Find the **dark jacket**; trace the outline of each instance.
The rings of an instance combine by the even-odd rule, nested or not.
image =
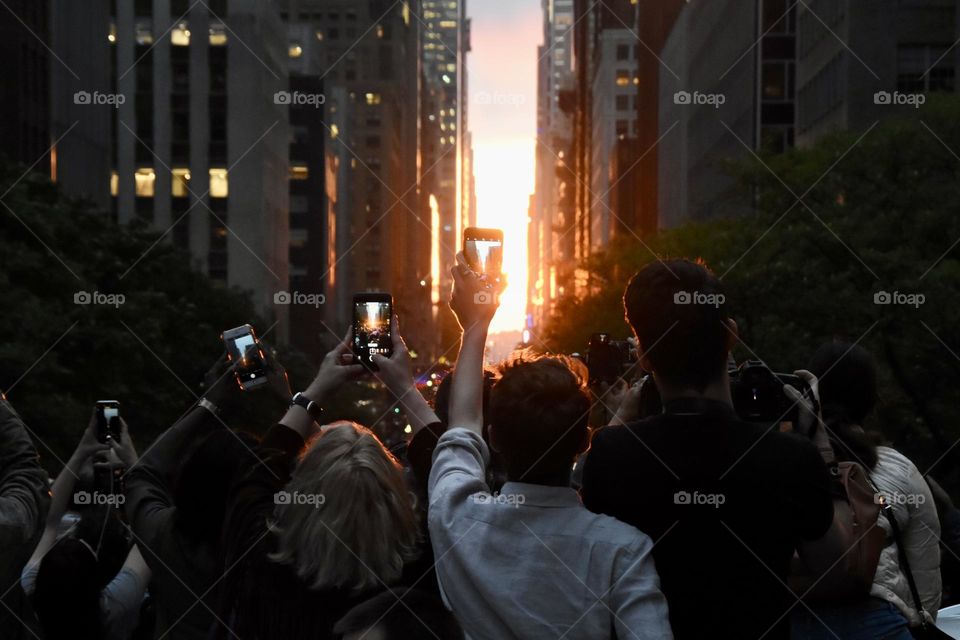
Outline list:
[[[30,619],[25,610],[25,598],[19,584],[21,571],[36,545],[42,532],[49,504],[49,487],[47,474],[39,465],[37,451],[21,418],[6,400],[0,399],[0,588],[4,593],[0,610],[0,633],[5,638],[14,639],[33,636],[24,629],[22,621]]]
[[[158,438],[126,474],[125,511],[136,541],[152,573],[151,591],[156,603],[156,622],[154,636],[177,640],[205,640],[214,621],[215,590],[222,573],[219,550],[191,542],[175,527],[177,511],[173,501],[173,485],[176,473],[186,459],[191,447],[215,430],[225,428],[218,418],[204,408],[195,407]]]

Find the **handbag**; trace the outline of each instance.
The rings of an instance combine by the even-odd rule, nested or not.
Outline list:
[[[901,534],[893,509],[886,501],[882,500],[881,509],[890,524],[892,536],[897,549],[899,563],[907,581],[916,610],[920,616],[921,622],[920,626],[910,628],[911,635],[919,640],[929,640],[950,639],[954,637],[947,634],[926,619],[922,602],[902,541]]]

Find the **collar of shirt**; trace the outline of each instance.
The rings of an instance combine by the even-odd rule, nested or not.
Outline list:
[[[499,492],[499,496],[515,496],[523,498],[522,504],[526,506],[549,507],[576,507],[581,506],[581,501],[576,491],[569,487],[551,486],[518,482],[506,482]]]
[[[724,402],[700,397],[680,397],[664,403],[664,412],[668,414],[679,415],[704,415],[730,417],[735,417],[735,412],[732,406]]]

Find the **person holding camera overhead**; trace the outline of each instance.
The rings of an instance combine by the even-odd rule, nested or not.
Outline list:
[[[670,621],[676,638],[788,638],[790,606],[801,606],[785,582],[795,549],[817,576],[840,559],[848,546],[834,518],[844,515],[845,502],[833,500],[828,447],[821,454],[809,440],[779,432],[777,426],[743,422],[734,411],[727,368],[728,355],[737,339],[737,327],[725,309],[722,284],[704,265],[683,260],[649,263],[632,278],[624,295],[625,315],[636,336],[640,365],[652,374],[663,403],[663,413],[640,421],[629,411],[638,394],[632,393],[618,412],[620,424],[597,430],[586,460],[582,483],[583,504],[594,512],[610,515],[647,533],[655,540],[653,555],[670,611]]]
[[[436,445],[428,486],[430,504],[428,521],[441,591],[455,615],[473,640],[558,638],[593,640],[609,637],[665,640],[672,637],[651,551],[653,544],[647,535],[624,523],[587,511],[569,485],[572,464],[588,443],[587,419],[590,403],[582,377],[568,358],[521,356],[501,368],[502,375],[490,391],[490,445],[501,453],[509,479],[497,494],[490,493],[486,474],[491,452],[483,437],[484,354],[488,328],[497,310],[500,286],[481,279],[460,253],[453,274],[455,285],[450,304],[463,330],[461,349],[453,375],[450,404],[450,424]]]

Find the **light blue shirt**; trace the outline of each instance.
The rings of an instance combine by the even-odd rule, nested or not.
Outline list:
[[[472,640],[536,639],[593,640],[609,638],[615,628],[618,640],[672,639],[666,601],[661,592],[651,552],[653,544],[647,535],[610,517],[589,512],[571,488],[508,482],[498,495],[491,495],[484,479],[490,452],[480,436],[460,427],[445,432],[436,446],[428,487],[430,503],[428,521],[442,595]]]

